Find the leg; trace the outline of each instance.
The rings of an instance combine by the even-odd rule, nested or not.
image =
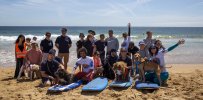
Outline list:
[[[42,60],[42,62],[46,60],[47,60],[48,56],[48,53],[43,53]]]
[[[69,60],[69,53],[64,53],[63,57],[64,55],[64,65],[66,71],[67,69],[67,64]]]
[[[23,59],[25,58],[17,58],[16,63],[16,68],[14,78],[17,78],[19,74],[21,67],[23,64]],[[24,72],[22,72],[21,76],[24,76]]]

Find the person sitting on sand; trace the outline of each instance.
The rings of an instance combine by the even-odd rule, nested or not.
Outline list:
[[[115,49],[113,49],[110,51],[110,55],[107,56],[104,63],[104,68],[103,75],[109,79],[113,80],[114,78],[115,80],[115,74],[112,68],[113,68],[113,64],[117,62],[118,61],[118,57],[117,52]]]
[[[27,63],[28,63],[29,67],[28,65],[28,69],[31,71],[34,71],[36,73],[37,77],[37,78],[41,78],[41,75],[39,71],[39,67],[41,63],[42,59],[42,54],[41,50],[37,49],[37,45],[36,41],[31,41],[31,43],[32,49],[28,51],[25,58]],[[31,77],[30,77],[31,79],[33,78]]]
[[[58,71],[56,70],[63,69],[64,69],[64,66],[58,62],[55,58],[55,52],[57,51],[53,50],[50,50],[48,54],[48,59],[44,61],[41,63],[41,67],[40,72],[41,70],[42,80],[43,86],[44,86],[50,83],[51,81],[51,85],[57,84],[58,82],[58,77],[54,74]]]
[[[122,61],[126,63],[128,68],[127,80],[129,80],[129,73],[132,68],[132,62],[131,57],[130,59],[127,55],[127,50],[125,48],[121,48],[120,51],[120,56],[118,60],[118,61]]]
[[[181,44],[184,44],[185,40],[184,39],[180,39],[182,40],[179,40],[176,44],[172,46],[167,49],[164,48],[160,40],[156,40],[155,42],[155,46],[159,49],[157,54],[156,55],[152,55],[151,50],[150,53],[151,57],[149,58],[158,58],[159,60],[160,67],[161,71],[161,76],[160,74],[161,78],[162,82],[163,80],[163,84],[166,83],[169,76],[169,74],[167,70],[166,71],[165,62],[165,57],[164,59],[165,54],[171,51],[177,47]],[[157,77],[155,77],[154,73],[146,73],[146,75],[144,75],[148,78],[146,79],[153,79],[153,82],[157,83],[158,81]]]
[[[85,48],[81,48],[79,51],[81,58],[78,59],[74,67],[73,66],[72,76],[74,76],[73,79],[75,81],[80,80],[82,79],[84,83],[86,83],[92,80],[93,76],[94,64],[93,59],[91,57],[87,56],[87,50]],[[77,69],[78,66],[80,68],[80,72],[76,73],[75,72],[76,68]]]
[[[100,57],[100,53],[97,51],[93,53],[95,54],[93,56],[94,66],[94,75],[95,77],[100,76],[104,75],[103,74],[103,70],[104,70],[102,65]]]

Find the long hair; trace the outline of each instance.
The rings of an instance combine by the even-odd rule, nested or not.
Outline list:
[[[156,48],[155,56],[156,55],[157,55],[159,51],[159,48],[155,46],[150,46],[149,51],[150,56],[153,56],[153,53],[151,52],[152,48]]]
[[[161,44],[160,48],[159,49],[163,48],[161,49],[165,50],[165,47]],[[158,42],[162,42],[160,40],[156,40],[154,44],[156,45]]]
[[[25,36],[21,34],[20,34],[17,39],[16,38],[15,44],[18,43],[19,43],[19,40],[22,36],[24,39],[22,42],[23,44],[25,42]]]

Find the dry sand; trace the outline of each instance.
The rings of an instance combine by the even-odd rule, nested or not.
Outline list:
[[[37,87],[39,85],[40,81],[40,80],[31,81],[27,80],[25,80],[22,82],[16,82],[16,80],[12,78],[14,74],[14,68],[0,68],[0,100],[7,100],[11,99],[12,100],[14,99],[19,100],[19,99],[26,100],[33,99],[38,100],[43,99],[49,99],[53,100],[57,99],[61,100],[67,100],[71,99],[80,100],[89,100],[106,99],[127,100],[125,99],[136,100],[143,99],[154,100],[152,99],[161,100],[185,100],[183,99],[192,100],[196,100],[198,99],[203,100],[203,64],[172,64],[173,67],[169,69],[170,75],[170,77],[168,81],[168,85],[160,88],[159,90],[153,91],[139,91],[135,89],[134,88],[134,84],[130,88],[124,89],[112,89],[108,87],[104,91],[100,92],[81,92],[81,90],[82,86],[76,89],[61,93],[56,94],[52,94],[48,93],[47,92],[48,87],[43,88]],[[172,65],[168,65],[166,66],[170,66]]]

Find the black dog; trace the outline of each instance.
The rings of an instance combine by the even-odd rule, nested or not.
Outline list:
[[[58,69],[55,73],[55,74],[59,79],[59,84],[63,85],[67,85],[71,83],[71,74],[69,74],[63,69]]]

